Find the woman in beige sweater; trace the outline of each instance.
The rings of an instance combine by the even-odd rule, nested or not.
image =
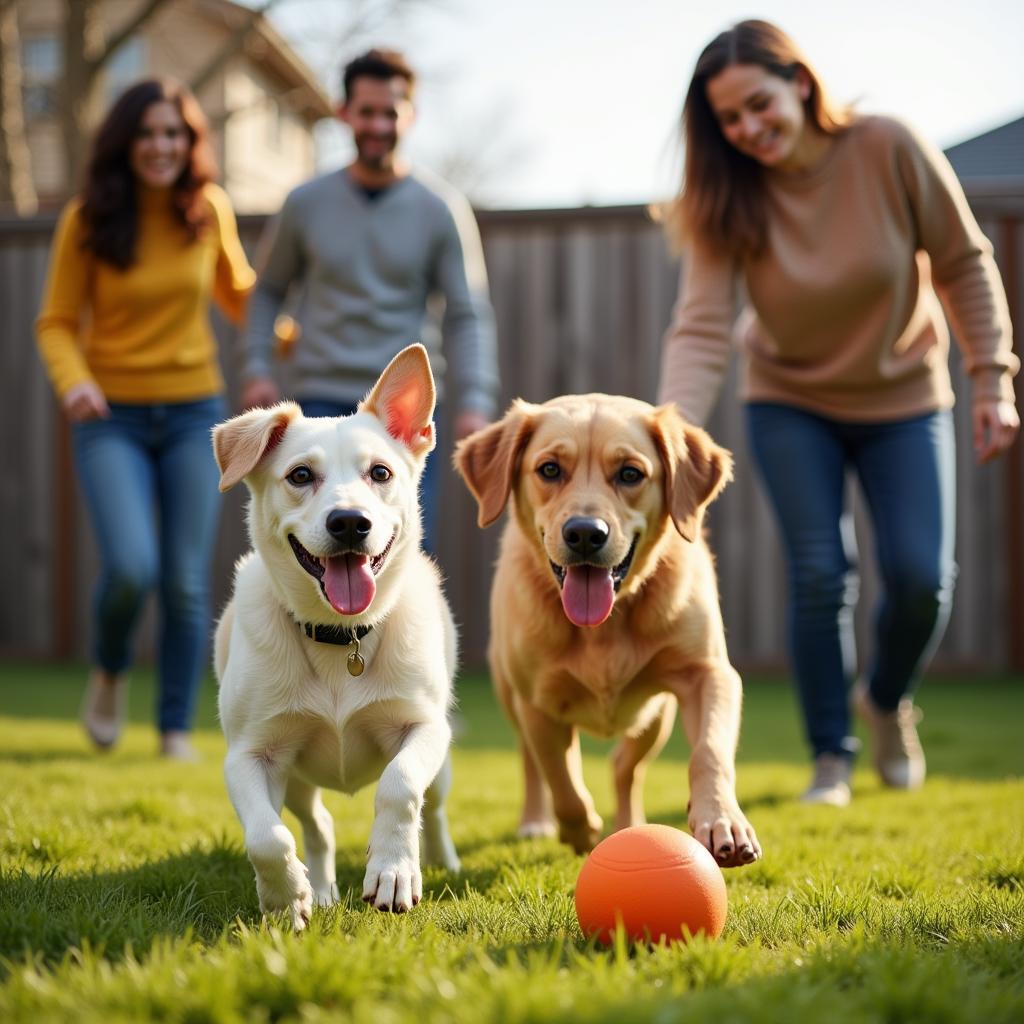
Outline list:
[[[955,329],[971,379],[975,446],[980,462],[995,458],[1013,443],[1019,428],[1011,378],[1017,369],[1006,302],[989,243],[978,228],[952,171],[942,155],[895,119],[857,116],[830,103],[818,78],[791,39],[770,23],[746,20],[715,38],[699,57],[684,104],[685,175],[668,222],[675,241],[687,249],[680,296],[664,345],[660,395],[698,424],[706,420],[727,367],[740,283],[750,309],[743,319],[744,395],[753,454],[778,518],[788,560],[790,644],[815,771],[805,801],[843,805],[850,800],[849,779],[853,752],[848,695],[855,674],[852,616],[856,587],[849,513],[843,508],[846,470],[857,472],[871,514],[885,592],[877,616],[873,663],[853,688],[854,703],[869,726],[877,767],[884,782],[899,789],[919,786],[926,774],[911,695],[948,619],[954,579],[954,443],[945,310]]]

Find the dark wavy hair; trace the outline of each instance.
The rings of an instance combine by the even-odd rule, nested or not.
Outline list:
[[[682,132],[685,148],[684,172],[681,190],[670,206],[665,219],[671,239],[679,247],[695,239],[718,251],[743,257],[761,254],[767,242],[767,221],[763,198],[763,168],[755,159],[743,154],[725,139],[707,96],[707,82],[731,65],[759,65],[771,74],[792,82],[801,70],[810,81],[810,91],[804,105],[808,120],[824,135],[839,135],[848,128],[854,118],[851,109],[831,102],[818,76],[792,39],[778,27],[764,20],[743,20],[714,38],[700,54],[687,91],[682,114]]]
[[[83,194],[82,214],[86,227],[83,245],[100,259],[120,269],[127,269],[135,262],[138,227],[137,181],[131,166],[130,154],[146,111],[152,104],[165,101],[174,104],[186,126],[190,142],[188,159],[182,173],[172,187],[173,210],[187,242],[195,241],[207,227],[210,215],[201,193],[203,186],[216,178],[217,169],[209,143],[207,122],[195,98],[187,88],[171,79],[148,79],[129,87],[115,102],[96,133],[87,169]]]

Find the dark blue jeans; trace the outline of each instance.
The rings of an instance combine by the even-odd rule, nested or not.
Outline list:
[[[111,404],[111,417],[74,424],[72,435],[75,464],[100,551],[101,571],[94,599],[93,663],[110,673],[122,672],[132,661],[135,629],[147,595],[156,586],[160,592],[161,614],[158,648],[158,724],[161,731],[186,730],[190,726],[198,687],[207,664],[211,625],[209,574],[219,514],[218,471],[211,448],[210,429],[228,414],[222,396],[199,401],[153,405]]]
[[[789,577],[789,641],[808,740],[814,753],[853,753],[857,742],[851,738],[848,690],[857,670],[852,617],[858,589],[853,521],[844,498],[847,470],[857,473],[872,523],[883,592],[874,625],[873,652],[866,676],[874,703],[884,709],[895,709],[901,698],[913,691],[943,633],[949,615],[956,570],[954,559],[955,507],[955,444],[951,412],[945,411],[893,422],[851,423],[835,421],[792,407],[769,403],[749,403],[747,417],[752,452],[764,482],[783,537]]]
[[[439,460],[443,458],[444,448],[439,428],[440,410],[435,410],[434,417],[435,430],[437,430],[435,449],[428,455],[420,483],[420,496],[423,530],[423,548],[428,554],[437,555],[437,506],[439,499],[440,481]],[[297,400],[305,416],[314,417],[328,417],[347,416],[356,412],[357,404],[337,402],[324,399],[301,399]]]

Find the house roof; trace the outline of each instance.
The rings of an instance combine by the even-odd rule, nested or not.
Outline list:
[[[966,189],[977,187],[989,192],[1024,192],[1024,116],[946,149],[945,154]]]
[[[289,87],[288,102],[296,113],[312,121],[333,117],[334,105],[317,76],[273,26],[266,17],[260,15],[245,40],[241,50]],[[241,27],[252,15],[252,9],[231,0],[201,0],[198,6],[203,13],[233,31]]]

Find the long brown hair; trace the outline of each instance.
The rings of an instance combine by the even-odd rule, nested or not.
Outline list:
[[[188,159],[181,174],[171,188],[174,216],[182,225],[184,240],[194,241],[208,225],[209,213],[201,194],[202,187],[216,177],[216,166],[209,144],[207,122],[194,96],[182,85],[170,79],[148,79],[129,87],[116,101],[97,131],[87,169],[83,197],[82,215],[86,225],[84,246],[102,260],[124,270],[134,264],[138,227],[137,181],[131,166],[130,154],[146,110],[154,103],[167,101],[176,107],[186,127],[190,142]]]
[[[828,96],[818,76],[792,39],[777,26],[762,20],[744,20],[716,36],[699,55],[686,95],[681,121],[685,152],[683,183],[665,218],[670,236],[677,247],[695,239],[717,251],[742,257],[755,256],[763,251],[767,241],[767,219],[763,199],[763,167],[726,141],[707,97],[707,82],[728,67],[737,64],[759,65],[770,73],[791,82],[802,70],[810,82],[810,92],[804,104],[807,118],[822,133],[833,136],[844,132],[854,118],[849,108],[835,105]]]

